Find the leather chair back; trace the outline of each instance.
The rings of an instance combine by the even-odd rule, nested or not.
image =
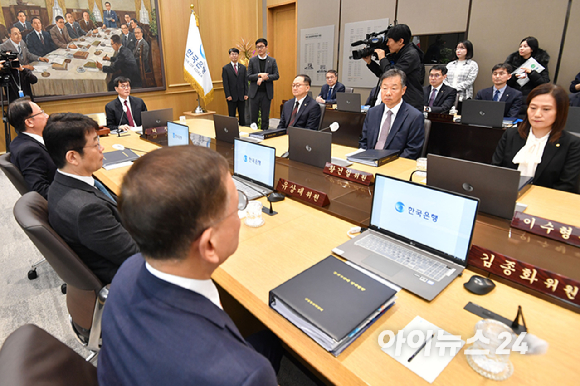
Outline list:
[[[430,119],[425,119],[424,122],[424,142],[421,154],[421,157],[426,157],[428,141],[430,133],[431,123]]]
[[[30,190],[21,173],[10,161],[10,153],[8,152],[0,156],[0,169],[2,169],[8,178],[22,196]]]
[[[354,88],[352,87],[345,87],[345,91],[343,92],[348,93],[354,93]]]
[[[318,130],[322,129],[322,125],[325,114],[326,108],[326,104],[319,104],[320,110],[321,110],[321,114],[319,123]]]

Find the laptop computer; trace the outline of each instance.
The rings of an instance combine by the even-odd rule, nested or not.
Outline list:
[[[143,129],[153,128],[158,127],[166,127],[168,121],[173,121],[173,108],[168,108],[166,109],[161,109],[149,111],[144,111],[141,113],[142,125]]]
[[[501,128],[503,124],[503,119],[505,106],[505,102],[499,102],[469,99],[463,102],[461,117],[461,123],[479,126]]]
[[[568,115],[565,127],[565,130],[577,136],[580,136],[580,107],[571,106],[569,109]]]
[[[532,177],[521,176],[518,170],[436,155],[428,154],[427,159],[427,185],[477,197],[480,201],[479,211],[507,219],[512,219],[514,213],[517,197],[529,188]]]
[[[288,127],[289,149],[289,160],[296,161],[323,168],[327,162],[331,162],[331,155],[332,133],[293,127]]]
[[[473,234],[479,199],[411,182],[376,174],[369,229],[358,236],[335,248],[333,252],[373,272],[429,301],[433,299],[463,271],[467,264],[467,258]]]
[[[239,132],[239,123],[237,118],[233,117],[216,114],[214,114],[214,122],[215,136],[216,140],[225,142],[230,143],[234,143],[234,138],[239,138],[242,140],[256,143],[262,141],[258,138],[250,137],[240,137]]]
[[[249,142],[235,138],[234,141],[234,174],[233,178],[236,185],[237,189],[245,193],[249,200],[255,199],[269,194],[274,190],[275,167],[275,148],[255,143]]]
[[[361,112],[361,95],[357,93],[336,93],[337,110],[342,111],[357,112]]]
[[[171,147],[175,146],[190,145],[189,126],[180,124],[174,122],[168,121],[167,124],[168,131],[167,132],[167,146]]]

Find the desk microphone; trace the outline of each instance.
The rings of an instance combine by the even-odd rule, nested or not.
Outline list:
[[[324,128],[319,131],[322,132],[327,131],[329,130],[334,133],[335,132],[339,129],[340,126],[338,122],[334,122],[330,124],[329,127]]]

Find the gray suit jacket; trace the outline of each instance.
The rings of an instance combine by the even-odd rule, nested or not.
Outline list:
[[[248,80],[250,81],[249,94],[249,98],[254,98],[258,90],[258,84],[257,86],[258,77],[258,73],[260,73],[259,56],[255,56],[250,58],[248,66]],[[275,59],[268,56],[264,72],[268,73],[269,79],[265,81],[267,93],[269,99],[273,99],[273,81],[278,80],[279,76],[277,64]]]
[[[138,252],[138,247],[132,238],[122,225],[116,203],[99,190],[77,179],[64,175],[57,171],[48,192],[48,208],[50,224],[53,228],[104,284],[110,283],[117,270],[124,261],[132,255]]]
[[[21,53],[19,59],[21,64],[26,65],[39,59],[39,56],[34,54],[29,51],[26,45],[22,39],[19,44],[21,49]],[[12,52],[17,52],[16,48],[10,39],[0,45],[0,50],[3,52],[9,51]]]
[[[145,72],[150,72],[149,61],[150,49],[149,45],[145,39],[141,39],[140,41],[136,43],[133,51],[133,55],[134,55],[140,69],[141,62],[140,64],[140,59],[142,56],[144,66],[145,68]]]
[[[59,29],[56,25],[50,30],[50,34],[52,39],[54,43],[58,48],[62,48],[66,49],[68,45],[72,40],[69,35],[66,26],[62,31],[63,33],[61,34]]]

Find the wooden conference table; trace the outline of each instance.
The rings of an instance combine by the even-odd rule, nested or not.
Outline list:
[[[577,377],[577,349],[580,345],[580,336],[573,328],[580,325],[580,315],[501,283],[487,296],[477,296],[466,291],[462,286],[473,274],[467,270],[430,303],[403,290],[399,294],[395,306],[384,315],[367,331],[336,359],[268,306],[268,292],[277,286],[326,257],[332,249],[348,239],[346,232],[352,227],[353,223],[290,199],[274,204],[278,215],[265,218],[265,225],[259,228],[241,227],[239,249],[214,274],[214,280],[274,333],[309,366],[330,383],[340,385],[427,384],[424,380],[381,351],[378,342],[380,332],[387,329],[396,332],[404,327],[417,315],[465,340],[474,336],[474,326],[481,318],[464,310],[464,306],[470,301],[510,319],[515,317],[518,305],[522,306],[529,331],[550,344],[547,355],[535,356],[513,353],[510,357],[515,369],[514,375],[503,383],[509,385],[574,384]],[[462,349],[435,381],[434,385],[494,385],[494,381],[481,377],[470,368]],[[111,136],[100,139],[107,152],[113,150],[111,145],[117,143],[146,151],[153,150],[156,146],[141,140],[135,136],[119,138]],[[406,178],[414,168],[414,161],[401,159],[372,171]],[[117,193],[127,167],[107,171],[101,170],[94,174]],[[537,215],[541,213],[543,191],[534,187],[528,193],[529,210],[538,210]],[[188,120],[191,130],[197,133],[213,137],[213,127],[198,120]],[[284,152],[288,142],[286,136],[263,141],[268,145],[277,145],[277,156]],[[564,222],[576,216],[572,222],[578,225],[577,206],[570,211],[577,213],[559,213],[560,217],[553,219]],[[352,150],[333,146],[333,156],[340,156]]]

